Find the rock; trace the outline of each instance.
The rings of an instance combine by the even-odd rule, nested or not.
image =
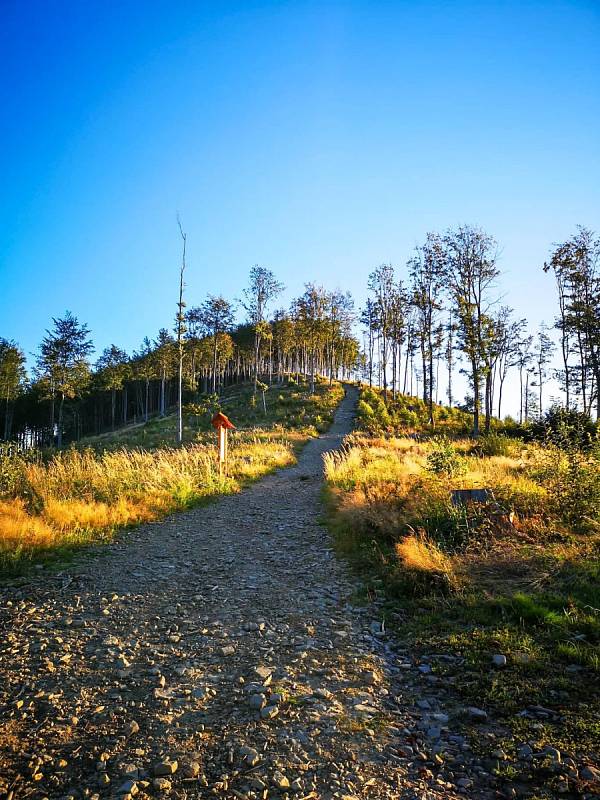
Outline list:
[[[166,778],[162,777],[158,777],[154,779],[152,784],[154,789],[163,792],[167,792],[171,790],[172,786],[171,782]]]
[[[561,761],[561,754],[558,749],[551,746],[544,746],[543,753],[554,761],[560,763]]]
[[[251,694],[249,700],[249,704],[252,709],[259,711],[266,706],[267,702],[265,695],[261,693],[257,694]]]
[[[464,777],[457,780],[456,783],[457,786],[462,789],[468,789],[472,787],[473,783],[474,782],[470,779]]]
[[[264,685],[269,685],[264,682],[270,680],[272,675],[273,669],[266,666],[260,665],[255,667],[254,671],[263,682]]]
[[[98,783],[101,787],[110,785],[110,777],[104,772],[98,776]]]
[[[260,761],[260,757],[258,751],[251,747],[246,746],[242,746],[239,751],[239,753],[242,759],[247,766],[252,767],[256,766]]]
[[[427,734],[428,738],[435,739],[439,739],[441,736],[441,729],[438,727],[431,727],[427,730]]]
[[[383,636],[383,628],[382,624],[378,621],[372,621],[369,627],[370,633],[375,636]]]
[[[181,771],[184,778],[195,778],[199,775],[200,771],[200,764],[196,761],[190,761],[182,764]]]
[[[476,707],[466,707],[466,714],[469,719],[474,722],[482,722],[486,721],[488,717],[487,713],[483,710]]]
[[[273,774],[272,779],[273,785],[278,789],[282,790],[290,788],[290,782],[286,776],[277,769]]]
[[[591,781],[591,782],[600,783],[600,769],[593,766],[587,765],[580,770],[579,775],[582,780]]]
[[[168,760],[164,760],[154,765],[153,772],[154,776],[158,777],[169,776],[173,774],[177,771],[178,767],[178,763],[176,760],[172,761]]]
[[[138,723],[134,720],[133,720],[129,722],[128,730],[130,735],[133,735],[139,732],[140,728]]]
[[[517,750],[517,757],[522,760],[528,760],[532,758],[533,754],[533,749],[527,744],[520,746]]]
[[[130,779],[121,784],[117,791],[117,794],[124,795],[128,795],[135,796],[139,791],[136,780]]]
[[[492,656],[492,664],[497,668],[502,668],[506,667],[507,663],[507,659],[505,655],[501,654],[496,654]]]
[[[128,778],[137,779],[139,775],[138,767],[133,764],[127,763],[122,766],[122,772],[123,776]]]
[[[419,665],[418,669],[421,674],[427,674],[431,673],[431,666],[427,664],[423,664]]]
[[[220,651],[222,655],[226,657],[231,656],[235,654],[235,647],[232,645],[227,645],[223,647],[222,647]]]
[[[275,705],[269,705],[263,708],[262,708],[260,713],[262,718],[267,720],[274,719],[279,713],[279,708]]]

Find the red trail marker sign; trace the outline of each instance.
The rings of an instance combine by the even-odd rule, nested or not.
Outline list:
[[[228,446],[228,431],[235,428],[235,426],[224,413],[218,411],[211,420],[213,426],[217,431],[218,438],[219,470],[221,476],[225,468],[226,475]]]

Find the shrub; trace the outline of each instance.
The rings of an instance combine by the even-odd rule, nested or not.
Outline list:
[[[534,440],[553,444],[564,449],[571,447],[579,449],[588,449],[600,440],[600,426],[597,422],[593,422],[588,415],[575,409],[555,406],[546,412],[543,418],[535,422],[530,426],[529,435]]]
[[[439,437],[433,441],[436,443],[427,458],[427,469],[434,474],[440,476],[447,476],[452,477],[466,473],[466,465],[465,460],[458,454],[450,441],[445,437]]]
[[[519,449],[519,442],[514,439],[504,435],[496,433],[490,433],[479,438],[473,449],[473,453],[482,457],[506,456],[508,457],[516,455]]]

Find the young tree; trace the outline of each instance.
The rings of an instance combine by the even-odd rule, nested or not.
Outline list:
[[[516,362],[519,372],[520,394],[520,407],[519,422],[521,424],[528,419],[529,378],[532,360],[531,346],[534,338],[530,335],[522,338],[517,342]]]
[[[167,381],[172,377],[175,370],[176,354],[176,344],[167,329],[162,328],[159,331],[157,339],[154,344],[155,349],[153,354],[153,358],[155,362],[160,379],[159,413],[161,417],[165,417],[167,404],[166,393],[166,387]]]
[[[392,332],[392,320],[395,290],[394,277],[394,271],[391,264],[382,264],[369,275],[368,289],[375,294],[374,306],[376,329],[380,335],[380,361],[381,381],[383,385],[384,397],[387,401],[387,373],[390,339]]]
[[[54,428],[55,397],[59,397],[59,407],[57,425],[57,445],[62,447],[64,404],[66,399],[73,399],[80,396],[89,383],[90,375],[88,357],[93,352],[93,345],[89,337],[90,332],[85,324],[80,324],[75,316],[67,311],[64,318],[53,318],[53,330],[47,331],[40,347],[36,370],[51,399],[51,428]]]
[[[411,302],[415,310],[415,325],[421,352],[423,379],[423,401],[427,404],[429,412],[429,424],[434,425],[433,399],[434,379],[434,361],[439,340],[435,333],[438,323],[438,314],[442,307],[441,299],[444,282],[444,263],[442,243],[438,235],[430,233],[424,245],[416,248],[415,254],[408,264],[411,278]]]
[[[178,215],[177,221],[182,241],[182,258],[179,275],[179,297],[177,305],[176,326],[176,332],[178,356],[178,390],[177,413],[178,418],[177,433],[177,442],[181,445],[183,441],[183,373],[185,322],[185,303],[183,299],[184,283],[184,274],[186,266],[186,252],[187,236],[182,227],[181,222]]]
[[[449,231],[444,235],[443,267],[454,306],[454,312],[459,326],[458,343],[469,365],[469,378],[473,394],[473,434],[478,437],[480,426],[481,395],[485,376],[485,321],[492,303],[489,294],[499,274],[496,264],[497,248],[495,240],[480,229],[470,226],[463,226],[454,231]]]
[[[5,404],[4,429],[4,439],[8,440],[11,434],[12,420],[12,407],[15,399],[24,390],[26,378],[25,363],[25,357],[23,352],[14,341],[0,338],[0,396]]]
[[[105,349],[95,365],[98,371],[98,381],[100,388],[111,392],[111,427],[114,432],[115,427],[116,405],[116,392],[123,389],[124,383],[128,373],[128,357],[125,351],[113,344]]]
[[[244,291],[245,301],[242,303],[248,314],[249,320],[254,329],[254,396],[256,396],[258,383],[261,340],[265,335],[266,315],[269,302],[279,295],[284,289],[283,284],[276,280],[274,273],[267,268],[256,265],[250,270],[250,282],[248,288]]]
[[[309,355],[310,392],[314,394],[315,388],[316,354],[320,347],[324,345],[326,337],[326,315],[328,300],[327,295],[324,289],[310,283],[305,285],[305,293],[295,301],[295,315],[298,328],[301,332],[306,343]]]
[[[135,378],[143,382],[144,386],[144,421],[148,423],[149,415],[149,403],[150,383],[156,376],[156,365],[154,357],[154,350],[151,341],[145,336],[139,351],[134,352],[133,363],[133,373]]]
[[[204,329],[212,339],[213,353],[212,380],[212,390],[215,394],[217,390],[217,370],[219,346],[220,346],[222,335],[229,331],[233,324],[234,314],[232,304],[221,296],[215,296],[209,295],[207,299],[201,306],[201,319]]]
[[[543,387],[547,374],[546,366],[551,362],[556,348],[555,344],[546,333],[546,327],[543,323],[536,335],[534,351],[533,354],[536,368],[538,388],[538,411],[539,415],[543,415]]]
[[[579,226],[575,235],[555,249],[550,262],[545,268],[554,272],[559,290],[559,304],[561,311],[557,324],[561,332],[561,349],[563,354],[565,389],[570,400],[573,384],[577,384],[574,391],[581,397],[584,412],[591,415],[593,405],[596,400],[596,414],[600,418],[600,313],[600,241],[591,230]],[[572,354],[577,362],[572,366],[568,360]]]

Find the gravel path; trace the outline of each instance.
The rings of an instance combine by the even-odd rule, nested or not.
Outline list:
[[[360,609],[351,604],[358,584],[334,554],[328,532],[321,522],[322,453],[338,446],[352,424],[357,392],[349,390],[329,433],[307,444],[297,465],[265,478],[240,494],[133,531],[85,558],[67,574],[40,576],[25,586],[4,588],[0,595],[0,620],[4,633],[0,649],[0,798],[88,797],[353,798],[414,798],[495,797],[490,778],[471,752],[462,725],[453,729],[446,690],[435,682],[428,666],[417,662],[381,629],[376,608]]]

